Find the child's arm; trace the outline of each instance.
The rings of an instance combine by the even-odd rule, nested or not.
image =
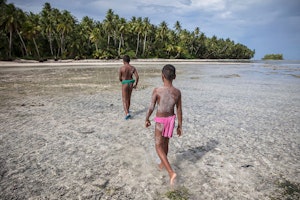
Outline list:
[[[148,127],[152,124],[151,123],[149,119],[154,110],[156,104],[157,98],[157,96],[156,89],[154,89],[152,94],[151,101],[150,105],[146,114],[145,125],[147,127]]]
[[[178,124],[177,131],[177,135],[180,136],[182,135],[182,104],[181,97],[181,93],[180,93],[177,104],[176,103],[177,112]]]
[[[136,77],[135,83],[133,87],[133,88],[137,89],[136,88],[138,84],[139,79],[139,75],[135,67],[134,71],[135,79]]]

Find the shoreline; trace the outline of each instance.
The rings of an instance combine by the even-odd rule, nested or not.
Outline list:
[[[44,62],[41,62],[33,60],[29,60],[19,59],[20,60],[8,61],[0,61],[0,68],[11,67],[24,67],[28,66],[32,67],[53,66],[68,66],[87,65],[91,66],[96,65],[108,65],[106,66],[115,65],[119,65],[122,63],[122,59],[108,60],[91,59],[77,60],[68,59],[66,60],[57,60],[59,61],[52,60],[48,60]],[[216,59],[131,59],[131,63],[134,64],[163,64],[168,63],[191,64],[220,64],[218,63],[225,64],[245,64],[249,63],[250,64],[254,61],[250,60],[246,60]]]
[[[74,66],[79,67],[91,67],[89,66],[98,67],[96,66],[103,67],[119,67],[122,63],[122,59],[101,60],[97,59],[91,59],[73,60],[75,59],[58,60],[56,61],[52,59],[46,60],[48,61],[41,62],[34,60],[17,59],[12,61],[0,61],[0,69],[13,68],[24,68],[55,67],[61,67],[59,66],[69,67]],[[242,65],[261,64],[261,63],[268,64],[280,63],[291,64],[299,64],[300,60],[262,60],[240,59],[168,59],[154,58],[152,59],[131,59],[131,64],[136,65],[161,65],[171,63],[191,65],[195,64],[199,65],[203,64],[204,65],[210,64],[211,65],[215,65],[219,64],[226,65],[239,65],[244,64]]]

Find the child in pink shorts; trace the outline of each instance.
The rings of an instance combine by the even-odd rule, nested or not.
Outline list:
[[[151,103],[148,110],[146,115],[145,126],[148,127],[151,125],[149,118],[153,112],[156,104],[158,105],[155,119],[155,145],[156,151],[161,161],[159,165],[160,169],[166,168],[169,174],[170,180],[170,184],[173,185],[176,177],[176,174],[171,167],[167,157],[168,152],[169,140],[172,136],[176,118],[175,111],[175,106],[178,120],[177,134],[180,136],[182,135],[182,109],[181,94],[180,90],[176,88],[172,85],[172,81],[176,78],[176,68],[172,65],[168,64],[163,67],[162,72],[162,76],[163,86],[154,89],[152,94]]]

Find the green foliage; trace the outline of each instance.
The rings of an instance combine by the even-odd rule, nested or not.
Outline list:
[[[287,195],[293,196],[294,194],[298,196],[299,198],[300,196],[300,184],[298,183],[294,183],[287,180],[285,180],[283,181],[278,183],[279,187],[284,189],[284,194]]]
[[[275,193],[270,196],[271,199],[274,200],[296,200],[300,199],[300,183],[290,181],[285,179],[286,178],[282,178],[276,182],[276,184],[278,188]]]
[[[105,50],[100,50],[96,51],[93,53],[93,57],[97,59],[113,59],[114,57],[114,55],[111,51],[107,50],[103,49]]]
[[[135,51],[133,50],[129,50],[128,52],[124,52],[125,55],[125,53],[131,58],[136,58]]]
[[[167,198],[169,198],[171,200],[188,200],[190,195],[188,189],[184,187],[180,187],[180,188],[170,191],[169,191],[165,194]]]
[[[266,60],[283,60],[283,54],[267,54],[261,59]]]
[[[193,32],[182,28],[180,22],[176,22],[172,30],[165,21],[161,22],[158,26],[151,24],[149,18],[133,17],[129,21],[120,17],[111,9],[108,10],[103,21],[96,21],[86,16],[80,22],[68,11],[61,11],[56,8],[52,8],[50,3],[45,3],[39,14],[25,13],[20,9],[16,8],[13,4],[7,4],[4,0],[0,5],[0,10],[2,14],[0,18],[0,59],[11,59],[16,57],[23,58],[32,58],[38,60],[45,58],[66,59],[70,58],[77,59],[85,58],[112,59],[119,58],[126,53],[133,58],[160,58],[189,59],[193,58],[214,59],[251,59],[254,55],[255,51],[249,49],[245,46],[241,44],[236,44],[229,39],[220,39],[215,36],[211,38],[207,37],[197,26]]]

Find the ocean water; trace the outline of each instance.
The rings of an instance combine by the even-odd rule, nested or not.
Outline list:
[[[171,160],[180,174],[179,180],[181,184],[187,186],[194,194],[215,195],[212,199],[217,199],[218,195],[224,195],[225,199],[258,199],[264,196],[264,188],[273,187],[274,182],[282,175],[292,182],[299,180],[299,170],[300,120],[300,62],[287,61],[271,62],[254,62],[247,63],[222,63],[214,64],[210,63],[181,65],[174,63],[177,70],[177,76],[173,84],[182,91],[183,117],[183,137],[171,141]],[[245,172],[241,170],[241,166],[253,166],[252,174],[246,177],[246,185],[240,177],[245,176]],[[235,185],[239,185],[239,191],[245,191],[246,196],[241,198],[240,193],[230,196]],[[251,195],[247,190],[247,185],[252,185],[256,188]],[[215,191],[209,188],[218,188]],[[236,184],[231,184],[234,179]]]
[[[222,76],[226,78],[235,77],[234,75],[239,75],[240,77],[258,80],[263,79],[270,79],[285,80],[289,79],[289,80],[297,82],[297,80],[300,76],[300,61],[254,61],[249,63],[234,63],[205,64],[191,65],[185,66],[177,65],[181,67],[179,69],[184,68],[184,71],[187,71],[192,79],[197,79],[197,77],[192,77],[195,75],[199,75],[203,78],[218,77],[222,77]]]
[[[260,104],[262,106],[261,110],[266,110],[278,108],[278,104],[285,105],[284,109],[289,109],[300,110],[300,62],[292,61],[254,61],[256,62],[244,63],[199,64],[195,65],[175,65],[177,68],[177,77],[173,84],[181,89],[183,94],[183,98],[186,98],[187,102],[186,108],[192,113],[200,115],[205,112],[215,108],[214,106],[224,105],[223,111],[236,108],[246,109],[250,106],[254,108],[259,108]],[[230,116],[230,111],[227,112]],[[243,113],[237,113],[240,115]],[[297,121],[300,123],[300,119]]]

